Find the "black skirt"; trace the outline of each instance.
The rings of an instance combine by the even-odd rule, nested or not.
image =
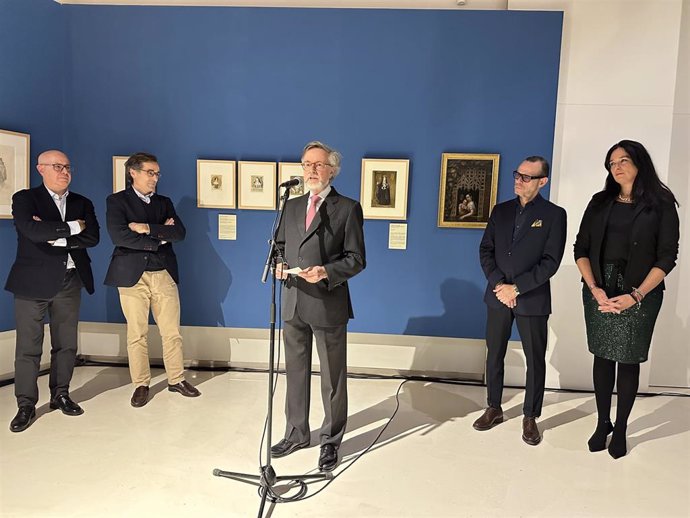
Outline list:
[[[636,304],[620,314],[610,313],[603,313],[598,310],[598,304],[587,286],[583,284],[583,302],[587,336],[589,351],[596,356],[622,363],[632,364],[645,362],[648,358],[648,354],[654,327],[663,299],[663,292],[660,288],[653,290],[645,296],[640,305]],[[617,264],[605,264],[603,269],[605,286],[604,288],[609,298],[624,294],[623,287],[623,274]]]

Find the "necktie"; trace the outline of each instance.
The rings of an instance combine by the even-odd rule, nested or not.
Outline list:
[[[305,229],[308,230],[316,214],[319,197],[318,195],[312,195],[310,198],[310,204],[307,212],[305,224]]]

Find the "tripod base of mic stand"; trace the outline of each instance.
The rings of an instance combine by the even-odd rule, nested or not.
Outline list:
[[[299,484],[300,488],[299,492],[295,495],[289,498],[291,500],[298,499],[306,494],[307,488],[306,481],[323,481],[333,479],[332,472],[326,472],[315,474],[295,475],[277,476],[272,466],[268,465],[262,467],[258,475],[214,469],[212,474],[215,476],[233,479],[238,481],[259,486],[259,492],[262,498],[258,516],[262,518],[265,502],[267,498],[272,502],[278,502],[278,497],[274,495],[272,490],[277,482],[295,482]]]

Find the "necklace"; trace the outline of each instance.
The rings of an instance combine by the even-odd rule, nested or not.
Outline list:
[[[627,203],[631,203],[632,201],[632,195],[628,196],[623,196],[622,194],[618,194],[617,198],[622,202]]]

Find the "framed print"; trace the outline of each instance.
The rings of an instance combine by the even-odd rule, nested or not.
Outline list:
[[[365,219],[406,220],[408,192],[409,159],[382,159],[364,158],[362,162],[361,187],[361,202]]]
[[[438,214],[438,227],[467,228],[485,228],[488,221],[491,210],[496,203],[499,163],[499,154],[466,154],[444,153],[442,159]]]
[[[278,183],[280,184],[298,177],[302,181],[304,177],[304,172],[301,163],[280,162],[278,166]],[[299,185],[290,188],[290,196],[293,197],[300,196],[305,194],[303,181]]]
[[[129,157],[130,156],[113,156],[112,159],[113,193],[115,193],[125,189],[126,187],[126,177],[125,164]]]
[[[215,208],[232,209],[236,208],[236,165],[235,161],[228,161],[197,159],[197,207],[202,208]]]
[[[276,193],[277,183],[275,162],[262,162],[240,161],[238,165],[238,209],[273,210],[276,208]]]
[[[0,218],[12,219],[12,197],[15,192],[29,187],[30,135],[6,130],[0,130]]]

